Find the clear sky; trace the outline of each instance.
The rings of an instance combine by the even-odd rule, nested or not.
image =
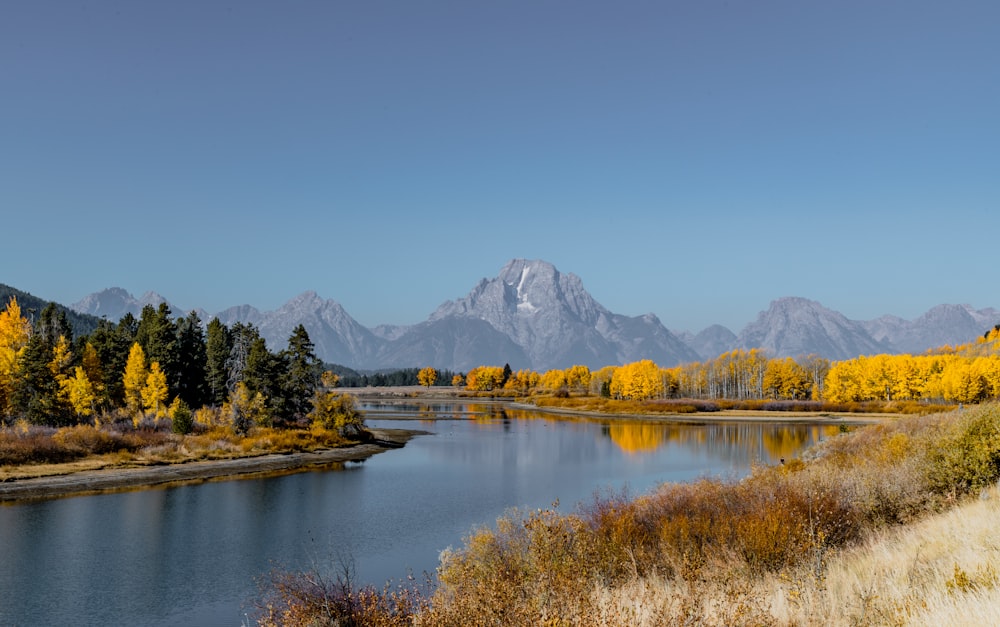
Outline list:
[[[0,5],[0,282],[67,305],[105,287],[159,292],[180,307],[215,311],[244,302],[270,310],[308,289],[339,302],[364,325],[420,323],[443,301],[460,297],[514,257],[541,258],[578,275],[597,300],[618,314],[656,313],[669,329],[694,331],[719,322],[738,332],[775,298],[804,295],[857,320],[890,313],[913,319],[941,302],[1000,307],[1000,3],[968,1],[530,1],[55,2],[41,0]]]

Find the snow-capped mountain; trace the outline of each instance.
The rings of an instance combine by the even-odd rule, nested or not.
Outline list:
[[[648,358],[666,366],[697,359],[697,355],[662,325],[655,315],[629,317],[612,313],[601,305],[585,290],[579,276],[561,273],[550,263],[539,260],[515,259],[508,263],[494,279],[484,279],[464,298],[442,304],[430,317],[431,322],[441,322],[474,319],[485,321],[494,329],[507,336],[524,351],[528,359],[526,366],[538,370],[581,364],[596,367]]]
[[[967,305],[940,305],[913,321],[887,315],[871,321],[855,321],[806,298],[780,298],[737,335],[721,325],[713,325],[696,334],[670,332],[654,314],[631,317],[610,312],[587,292],[581,279],[544,261],[516,259],[505,265],[494,279],[482,279],[466,296],[441,304],[425,322],[407,326],[381,325],[370,330],[356,321],[336,301],[323,299],[316,292],[304,292],[275,311],[261,311],[249,305],[234,306],[215,315],[228,326],[238,321],[256,325],[272,350],[284,349],[295,325],[304,324],[322,360],[363,369],[430,366],[464,372],[478,365],[510,364],[512,368],[551,369],[583,364],[593,368],[650,358],[662,366],[709,359],[736,348],[762,348],[775,357],[816,354],[834,360],[878,353],[917,353],[946,344],[967,343],[1000,322],[1000,311],[993,309],[976,310]],[[70,308],[117,322],[127,311],[139,318],[143,307],[167,301],[152,291],[137,299],[118,287],[87,296]],[[206,323],[214,317],[198,309],[199,317]],[[185,315],[167,302],[175,316]]]

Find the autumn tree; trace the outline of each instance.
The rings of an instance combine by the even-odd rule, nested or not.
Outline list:
[[[10,415],[12,411],[12,396],[15,385],[15,376],[18,370],[19,360],[27,345],[31,332],[30,322],[22,316],[20,308],[15,297],[11,297],[7,306],[0,314],[0,416]]]
[[[610,384],[610,393],[617,398],[636,400],[642,400],[660,397],[664,391],[664,386],[659,367],[651,360],[642,360],[637,362],[623,365],[615,371]]]
[[[425,387],[428,388],[435,384],[438,375],[436,370],[432,367],[425,367],[419,371],[417,376],[420,384]]]
[[[130,349],[122,378],[123,384],[125,404],[126,409],[132,417],[134,425],[138,426],[140,420],[143,405],[142,392],[143,388],[146,384],[148,374],[144,352],[139,343],[135,342]]]
[[[364,429],[364,417],[356,408],[354,398],[350,395],[327,390],[317,390],[312,400],[313,408],[309,415],[314,427],[330,430],[335,430],[343,436],[351,438],[367,438],[367,433]]]
[[[574,365],[564,371],[566,385],[572,390],[579,392],[583,392],[587,390],[589,386],[591,377],[590,369],[584,365]]]
[[[466,375],[466,388],[472,391],[491,391],[500,387],[503,379],[503,370],[501,367],[489,366],[479,366],[469,371]]]
[[[151,362],[145,382],[140,391],[143,407],[147,413],[152,415],[154,419],[160,419],[167,415],[166,401],[169,391],[165,374],[161,369],[158,362]]]
[[[72,377],[67,377],[59,382],[61,388],[74,412],[79,416],[85,418],[95,415],[96,411],[97,397],[94,386],[82,366],[76,366]]]
[[[253,392],[244,382],[239,382],[222,408],[222,413],[226,417],[234,432],[241,435],[248,433],[253,426],[267,427],[271,425],[271,416],[264,397],[260,392]]]

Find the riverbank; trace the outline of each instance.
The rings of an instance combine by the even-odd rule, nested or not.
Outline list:
[[[377,454],[402,446],[421,431],[390,429],[369,429],[374,438],[371,442],[336,448],[281,454],[268,454],[228,459],[157,464],[134,467],[117,467],[75,470],[69,465],[63,473],[0,482],[0,503],[153,487],[217,480],[252,478],[329,468],[343,463],[363,461]]]
[[[564,407],[549,405],[541,405],[511,397],[479,396],[460,388],[411,386],[347,388],[341,390],[361,400],[393,403],[408,402],[446,402],[497,403],[514,409],[527,410],[557,415],[584,417],[599,419],[626,419],[647,422],[672,422],[695,423],[730,422],[771,422],[780,423],[865,425],[877,423],[904,415],[899,413],[885,412],[862,413],[827,411],[783,411],[750,409],[746,410],[730,409],[708,412],[675,412],[637,413],[629,411],[618,412],[588,409],[581,407]],[[421,415],[413,419],[425,419]]]

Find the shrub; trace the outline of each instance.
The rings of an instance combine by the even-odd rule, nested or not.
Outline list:
[[[930,444],[928,452],[928,480],[939,491],[966,493],[980,490],[996,483],[1000,477],[1000,406],[993,404],[953,413],[954,419],[944,427],[941,436]]]

